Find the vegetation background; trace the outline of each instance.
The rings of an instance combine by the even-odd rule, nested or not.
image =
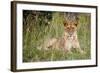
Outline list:
[[[55,49],[43,50],[45,49],[40,50],[37,48],[41,45],[42,45],[45,40],[50,38],[54,37],[58,38],[61,37],[64,31],[63,21],[64,19],[64,15],[63,17],[64,12],[59,12],[43,11],[35,11],[27,10],[23,10],[23,62],[31,62],[48,61],[52,61],[69,60],[75,60],[90,59],[91,57],[90,50],[91,52],[91,17],[90,13],[77,13],[78,15],[79,20],[78,31],[78,38],[82,49],[86,52],[85,54],[81,54],[74,50],[73,49],[73,53],[65,53],[64,51]]]

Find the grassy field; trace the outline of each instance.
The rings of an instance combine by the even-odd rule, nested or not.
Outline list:
[[[64,31],[63,20],[64,20],[63,15],[63,13],[59,12],[52,12],[52,19],[48,20],[50,21],[50,24],[48,25],[45,24],[45,20],[43,16],[39,17],[40,16],[36,16],[34,20],[34,17],[33,19],[31,14],[28,14],[25,20],[23,20],[23,62],[31,62],[48,61],[52,61],[69,60],[73,60],[90,59],[91,57],[90,53],[91,49],[91,37],[90,39],[91,35],[91,27],[90,29],[91,25],[90,21],[91,19],[90,14],[86,13],[80,13],[78,14],[79,16],[78,34],[79,41],[82,49],[86,52],[85,54],[81,54],[75,50],[71,50],[74,52],[72,53],[67,53],[62,50],[53,49],[51,48],[48,50],[42,50],[44,49],[40,50],[38,49],[38,45],[39,47],[45,40],[46,39],[54,37],[61,37]]]

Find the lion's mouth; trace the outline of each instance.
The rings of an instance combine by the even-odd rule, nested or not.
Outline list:
[[[74,32],[68,32],[68,36],[71,37],[73,36]]]

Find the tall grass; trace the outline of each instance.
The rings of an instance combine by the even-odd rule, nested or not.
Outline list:
[[[64,31],[63,22],[64,19],[62,14],[64,13],[62,12],[52,12],[52,20],[50,21],[50,25],[45,25],[44,19],[45,21],[45,19],[41,17],[40,20],[37,16],[35,19],[33,19],[31,14],[28,14],[27,18],[25,19],[27,20],[23,20],[23,62],[33,62],[46,61],[50,61],[67,60],[75,60],[86,59],[90,59],[91,57],[90,50],[91,52],[91,46],[90,48],[91,42],[90,44],[91,40],[91,28],[90,30],[91,25],[90,21],[91,19],[90,14],[86,13],[79,13],[79,19],[78,32],[78,36],[81,47],[86,53],[85,54],[81,54],[74,50],[73,51],[72,49],[73,53],[67,53],[62,50],[53,49],[51,48],[48,50],[43,50],[45,49],[40,50],[39,51],[38,46],[40,46],[46,39],[54,37],[56,38],[61,37]],[[42,22],[38,21],[41,20]]]

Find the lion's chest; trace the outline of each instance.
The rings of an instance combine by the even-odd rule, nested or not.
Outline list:
[[[64,37],[65,39],[65,46],[64,47],[68,49],[69,48],[73,48],[77,42],[78,41],[77,36],[77,34],[75,32],[74,34],[70,36],[66,34]]]

